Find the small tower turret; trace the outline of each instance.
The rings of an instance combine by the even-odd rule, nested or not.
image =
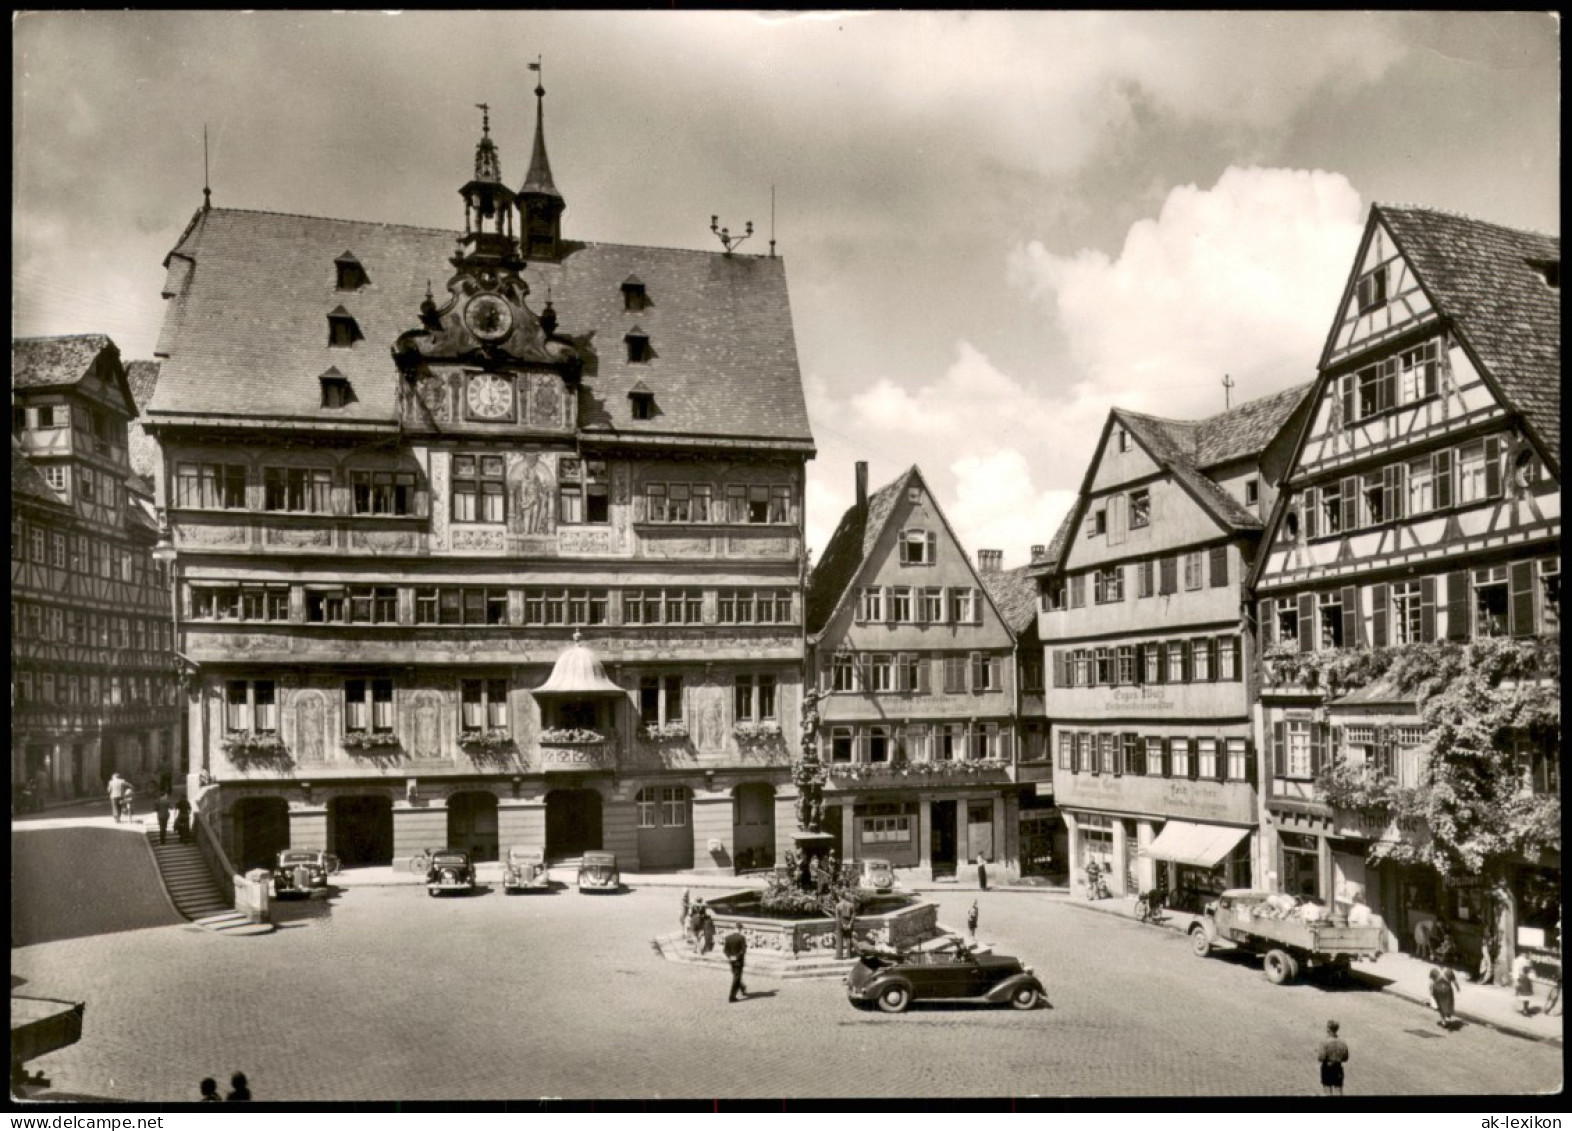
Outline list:
[[[545,91],[539,77],[534,92],[537,99],[537,118],[531,162],[527,176],[517,198],[522,220],[522,238],[524,253],[532,259],[557,260],[561,253],[560,217],[565,208],[565,201],[554,184],[544,139],[543,102]],[[540,72],[540,65],[539,61],[529,65],[531,70]]]
[[[457,259],[472,262],[490,261],[517,269],[522,267],[513,225],[514,193],[502,181],[498,149],[489,135],[489,104],[476,104],[483,112],[483,136],[477,144],[473,178],[459,190],[465,202],[465,232],[460,241],[461,251]]]

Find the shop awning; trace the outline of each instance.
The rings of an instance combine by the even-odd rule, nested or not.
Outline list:
[[[1141,851],[1141,855],[1206,869],[1214,868],[1229,855],[1250,830],[1244,828],[1210,825],[1170,820],[1152,843]]]
[[[582,643],[576,631],[573,644],[560,655],[548,680],[531,693],[537,697],[590,698],[611,698],[625,696],[626,691],[606,677],[603,665],[590,648]]]

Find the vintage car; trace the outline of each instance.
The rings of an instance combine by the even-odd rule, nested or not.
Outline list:
[[[889,1013],[902,1013],[913,1000],[987,1004],[1008,1003],[1017,1010],[1033,1010],[1046,992],[1030,967],[1013,957],[976,953],[961,940],[954,937],[935,949],[901,952],[879,948],[859,947],[860,959],[851,969],[846,982],[848,998],[855,1007],[865,1009],[875,1005]]]
[[[473,864],[468,852],[452,849],[446,849],[431,853],[426,870],[426,884],[429,894],[434,897],[445,892],[473,892],[475,888],[475,874]]]
[[[550,889],[549,872],[542,849],[515,846],[508,849],[503,868],[504,892],[509,893],[531,890]]]
[[[341,869],[338,858],[331,854],[315,851],[286,849],[278,852],[272,875],[273,896],[277,899],[291,894],[308,898],[313,891],[324,890],[328,887],[328,877]]]
[[[617,891],[621,888],[620,874],[615,853],[600,851],[590,851],[583,854],[577,878],[578,889],[582,892],[594,892]]]
[[[879,893],[887,893],[893,890],[895,881],[892,865],[888,859],[870,857],[859,860],[858,873],[858,884]]]

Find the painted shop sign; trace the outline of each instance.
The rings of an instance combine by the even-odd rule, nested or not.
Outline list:
[[[1122,711],[1137,710],[1173,710],[1173,702],[1167,698],[1163,690],[1155,688],[1139,687],[1113,690],[1105,704],[1105,709]]]
[[[1253,824],[1255,819],[1252,789],[1247,783],[1223,783],[1155,778],[1127,775],[1061,774],[1055,780],[1056,803],[1062,807],[1086,806],[1222,823]]]

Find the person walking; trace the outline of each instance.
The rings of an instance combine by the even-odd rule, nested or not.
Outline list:
[[[111,804],[112,814],[116,823],[121,823],[123,814],[128,810],[128,803],[127,799],[131,788],[130,783],[117,772],[113,772],[108,784],[108,793]]]
[[[836,959],[843,959],[847,957],[847,951],[851,944],[855,925],[856,905],[848,893],[843,892],[834,909],[836,924]]]
[[[169,792],[165,791],[160,795],[155,804],[155,811],[159,832],[159,845],[165,845],[167,837],[167,829],[171,816]]]
[[[1342,1095],[1344,1086],[1344,1066],[1349,1058],[1349,1047],[1339,1036],[1339,1023],[1335,1020],[1328,1020],[1326,1027],[1326,1037],[1318,1046],[1317,1055],[1320,1066],[1320,1079],[1326,1095]]]
[[[162,794],[168,794],[172,792],[173,772],[167,759],[161,763],[157,775],[157,789]]]
[[[976,857],[979,889],[986,892],[988,886],[987,881],[986,860],[984,854],[980,853]]]
[[[200,1102],[221,1102],[216,1081],[212,1078],[204,1078],[199,1084],[200,1096]]]
[[[191,808],[189,802],[183,797],[178,803],[174,823],[174,829],[181,844],[189,843],[191,827]]]
[[[689,888],[683,888],[680,911],[679,923],[685,928],[690,913],[691,903],[691,893]]]
[[[1439,1015],[1438,1026],[1450,1030],[1452,1026],[1458,984],[1455,971],[1450,968],[1432,967],[1429,976],[1430,998]]]
[[[968,931],[971,941],[975,943],[977,928],[979,920],[979,910],[977,901],[975,899],[968,913],[967,918],[967,923]]]
[[[715,934],[715,925],[713,917],[705,902],[700,901],[698,905],[700,912],[700,917],[698,927],[700,954],[707,954],[713,950]]]
[[[252,1101],[252,1096],[249,1090],[247,1078],[243,1072],[237,1072],[232,1075],[231,1082],[231,1090],[225,1098],[229,1102]]]
[[[732,976],[728,999],[728,1003],[735,1003],[741,996],[746,998],[747,994],[743,979],[747,942],[742,930],[742,924],[738,923],[723,939],[723,951],[730,965]]]
[[[1531,1015],[1533,991],[1531,976],[1531,964],[1527,954],[1519,951],[1512,960],[1511,971],[1514,988],[1514,996],[1520,1012],[1525,1016]]]

